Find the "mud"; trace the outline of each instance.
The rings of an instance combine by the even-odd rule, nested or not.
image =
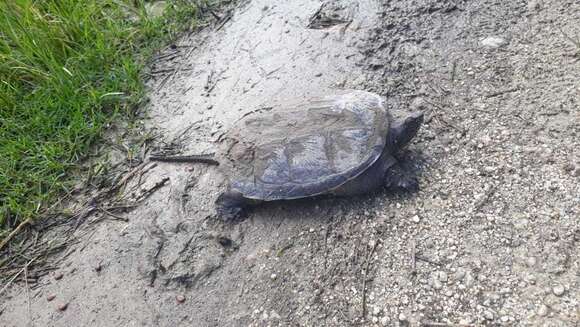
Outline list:
[[[152,194],[144,204],[127,215],[128,224],[114,219],[81,227],[89,232],[61,267],[62,279],[44,278],[28,297],[24,285],[16,284],[0,308],[0,325],[79,326],[312,326],[483,325],[576,326],[580,320],[580,222],[578,218],[580,203],[580,112],[580,48],[574,41],[580,37],[580,3],[572,0],[550,1],[341,1],[322,7],[319,1],[302,0],[279,2],[256,0],[236,6],[231,19],[217,30],[209,29],[180,40],[180,45],[194,45],[185,61],[172,60],[156,65],[156,69],[179,66],[179,73],[152,81],[146,126],[164,136],[157,149],[185,154],[213,152],[223,133],[245,113],[343,88],[365,89],[383,94],[395,116],[419,109],[427,113],[426,124],[407,153],[411,167],[420,173],[421,192],[413,195],[377,194],[357,198],[286,202],[261,206],[242,222],[227,225],[215,219],[212,203],[225,184],[215,167],[161,163],[130,184],[128,197],[169,177],[169,183]],[[56,309],[66,303],[64,312]]]

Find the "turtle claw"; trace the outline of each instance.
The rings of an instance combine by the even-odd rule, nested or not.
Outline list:
[[[387,172],[386,177],[385,186],[389,189],[397,191],[414,192],[418,191],[419,187],[418,180],[416,176],[408,173],[403,170],[397,165]]]
[[[247,202],[245,198],[241,194],[234,192],[229,191],[222,194],[217,198],[216,203],[216,211],[218,215],[223,221],[227,222],[237,220],[244,217],[246,212]]]
[[[396,180],[395,184],[395,188],[401,190],[409,192],[414,192],[418,191],[419,187],[419,184],[417,179],[415,176],[411,176],[407,174],[406,174],[402,176],[401,176]]]

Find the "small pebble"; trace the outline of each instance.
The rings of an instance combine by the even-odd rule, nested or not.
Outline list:
[[[485,311],[483,314],[484,318],[487,320],[493,320],[494,318],[494,314],[490,311]]]
[[[68,303],[60,303],[57,307],[58,310],[61,311],[65,311],[68,307]]]
[[[399,321],[406,321],[407,319],[406,315],[404,313],[400,313],[398,317]]]
[[[318,73],[313,76],[317,77],[321,77],[322,75],[322,73]]]
[[[447,282],[448,280],[448,276],[446,272],[440,271],[437,274],[437,278],[442,282]]]
[[[50,302],[51,301],[55,299],[56,297],[56,295],[52,294],[51,294],[47,296],[46,299],[46,300]]]
[[[547,316],[549,309],[546,305],[542,304],[538,309],[539,310],[537,312],[539,316],[543,317]]]
[[[542,6],[542,1],[540,0],[529,0],[528,2],[527,9],[532,12],[535,11],[540,10]]]
[[[507,42],[503,38],[495,36],[490,36],[492,37],[488,37],[481,41],[481,45],[492,48],[497,48],[505,44]]]
[[[565,292],[565,287],[559,284],[555,286],[554,286],[552,290],[555,295],[558,296],[562,296]]]
[[[176,297],[176,301],[179,303],[184,303],[186,299],[185,296],[181,295],[177,295]]]
[[[466,270],[463,268],[458,268],[456,273],[455,274],[455,279],[457,280],[461,280],[465,277],[466,273]]]
[[[273,281],[274,280],[277,278],[277,274],[273,273],[270,275],[270,277]]]
[[[414,215],[412,218],[412,221],[415,223],[419,223],[420,221],[420,217],[418,215]]]
[[[59,272],[60,273],[56,273],[54,276],[54,279],[57,280],[61,280],[63,278],[63,274]]]
[[[283,318],[275,311],[273,309],[270,314],[271,319],[279,320]]]
[[[443,286],[443,284],[437,279],[433,279],[432,283],[432,287],[436,290],[440,290]]]

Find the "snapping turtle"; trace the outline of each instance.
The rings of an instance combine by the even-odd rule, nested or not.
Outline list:
[[[418,131],[423,120],[423,112],[412,113],[399,121],[394,121],[385,107],[383,98],[376,94],[363,91],[344,91],[338,94],[314,99],[289,108],[281,108],[264,113],[254,113],[243,117],[227,135],[218,161],[229,180],[229,188],[216,199],[216,211],[223,219],[228,220],[241,216],[248,207],[263,201],[288,200],[328,194],[342,196],[367,193],[383,186],[413,191],[418,188],[417,178],[400,169],[395,155],[398,150],[406,146]]]

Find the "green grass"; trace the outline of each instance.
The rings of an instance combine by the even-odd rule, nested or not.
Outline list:
[[[177,35],[195,24],[199,15],[196,5],[186,0],[170,0],[162,16],[148,15],[145,4],[140,0],[10,0],[0,2],[0,238],[25,219],[37,216],[73,184],[69,173],[87,153],[92,144],[98,140],[108,122],[130,114],[143,98],[144,90],[141,74],[145,61],[152,53]]]

